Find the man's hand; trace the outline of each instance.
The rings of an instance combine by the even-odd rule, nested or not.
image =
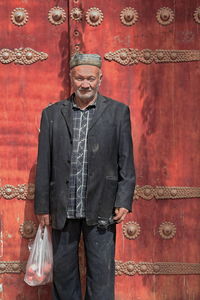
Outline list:
[[[44,227],[46,225],[50,225],[51,221],[51,218],[49,214],[39,214],[41,215],[37,215],[38,220],[42,227]]]
[[[117,223],[121,223],[125,218],[129,211],[125,208],[115,208],[115,217],[113,218]]]

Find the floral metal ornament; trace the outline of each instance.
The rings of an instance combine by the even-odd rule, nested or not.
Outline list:
[[[173,223],[169,222],[163,222],[159,227],[159,232],[160,236],[164,239],[171,239],[175,236],[176,232],[176,227]]]
[[[16,8],[12,11],[11,16],[11,20],[13,23],[14,24],[18,26],[22,26],[26,24],[28,22],[28,18],[29,18],[27,10],[23,8]]]
[[[99,8],[93,7],[89,9],[88,10],[86,13],[86,20],[89,25],[93,26],[97,26],[101,24],[103,20],[104,16],[103,17],[103,13]]]
[[[172,9],[168,7],[164,7],[160,8],[157,12],[156,17],[159,24],[164,25],[168,25],[173,22],[174,18],[174,13]]]
[[[8,49],[1,49],[0,52],[0,62],[4,64],[7,64],[13,62],[16,64],[27,65],[32,64],[38,61],[42,61],[47,59],[48,57],[48,55],[46,53],[42,52],[38,52],[35,50],[31,48],[21,48],[12,50]]]
[[[83,17],[83,12],[80,8],[76,7],[77,8],[73,8],[70,13],[71,18],[76,21],[81,21]]]
[[[195,19],[196,23],[200,24],[200,7],[198,7],[195,11],[193,17],[194,15],[194,21]]]
[[[56,7],[51,8],[48,14],[48,19],[51,24],[55,25],[59,25],[65,22],[66,18],[66,13],[64,9],[60,7],[56,6]]]
[[[20,226],[19,230],[23,238],[25,238],[30,239],[35,237],[37,229],[36,225],[33,221],[29,220],[25,221],[24,222],[24,223],[20,225]]]
[[[131,222],[131,221],[123,225],[123,234],[124,234],[126,238],[131,239],[136,239],[139,235],[141,231],[140,225],[138,223],[134,222]]]
[[[126,7],[128,8],[124,8],[121,12],[120,15],[120,19],[123,24],[127,26],[130,26],[134,24],[138,21],[138,13],[135,9],[131,7]]]

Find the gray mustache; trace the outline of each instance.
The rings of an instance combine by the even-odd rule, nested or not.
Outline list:
[[[89,88],[81,88],[77,90],[81,91],[91,91],[93,89]]]

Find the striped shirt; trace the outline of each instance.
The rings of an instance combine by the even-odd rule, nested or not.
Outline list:
[[[73,143],[71,161],[71,167],[69,183],[69,199],[67,209],[67,218],[85,218],[85,207],[86,198],[87,178],[88,164],[87,155],[87,139],[88,129],[96,108],[96,104],[95,102],[83,110],[77,107],[77,105],[73,102],[72,110],[73,128]]]

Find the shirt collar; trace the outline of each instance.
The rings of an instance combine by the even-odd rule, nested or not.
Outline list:
[[[95,108],[97,103],[97,101],[98,95],[97,97],[93,103],[92,103],[83,110],[85,110],[86,109]],[[75,102],[75,94],[74,97],[72,99],[72,107],[73,109],[77,109],[82,110],[82,109],[79,108]]]

